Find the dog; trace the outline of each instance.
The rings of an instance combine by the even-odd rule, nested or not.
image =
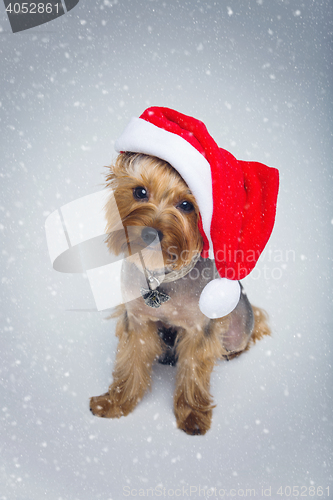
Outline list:
[[[229,360],[248,350],[255,342],[270,333],[266,312],[251,305],[242,288],[238,304],[232,312],[221,318],[210,318],[203,314],[198,306],[198,298],[206,285],[218,275],[214,260],[202,257],[203,237],[199,230],[200,214],[196,199],[184,180],[170,163],[154,156],[140,153],[121,152],[107,174],[107,186],[113,193],[106,207],[108,249],[115,255],[126,253],[122,271],[122,285],[124,305],[118,307],[113,317],[118,317],[116,332],[119,341],[113,374],[113,381],[106,393],[90,399],[90,411],[98,417],[119,418],[132,412],[151,385],[152,366],[156,362],[175,365],[177,371],[174,398],[174,411],[178,428],[190,435],[203,435],[210,429],[214,405],[210,390],[210,379],[213,368],[219,360]],[[115,217],[116,211],[120,216],[124,230],[115,231],[116,224]]]

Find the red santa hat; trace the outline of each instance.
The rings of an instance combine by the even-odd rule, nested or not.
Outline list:
[[[269,238],[273,228],[275,217],[279,180],[278,170],[257,162],[240,161],[227,151],[218,147],[201,121],[168,108],[160,107],[149,107],[138,119],[133,117],[115,144],[116,151],[135,152],[155,156],[168,162],[183,178],[192,192],[198,204],[200,215],[199,227],[204,243],[202,254],[204,258],[213,258],[221,278],[210,282],[202,292],[199,302],[199,306],[203,313],[212,318],[221,317],[229,313],[238,303],[240,292],[238,281],[248,275],[254,267]]]

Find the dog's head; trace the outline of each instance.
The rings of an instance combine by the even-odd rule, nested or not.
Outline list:
[[[107,175],[107,184],[112,190],[124,229],[115,232],[114,206],[111,201],[106,208],[108,237],[107,242],[109,249],[115,254],[126,253],[133,256],[131,261],[139,263],[138,252],[144,249],[149,259],[148,266],[152,269],[160,268],[161,256],[155,254],[162,252],[164,267],[179,269],[190,263],[194,256],[201,253],[203,242],[198,228],[199,216],[199,210],[195,198],[182,178],[170,164],[158,158],[141,154],[127,153],[121,153]]]

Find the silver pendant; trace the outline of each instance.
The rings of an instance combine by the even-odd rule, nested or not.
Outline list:
[[[170,296],[162,292],[161,292],[157,289],[153,290],[142,288],[141,287],[140,291],[143,298],[145,302],[145,304],[153,308],[159,308],[163,303],[167,302],[170,298]]]

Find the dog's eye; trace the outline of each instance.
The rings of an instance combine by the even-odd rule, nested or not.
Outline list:
[[[185,212],[190,212],[194,210],[194,208],[193,204],[188,201],[184,200],[184,201],[180,203],[177,207],[178,208]]]
[[[134,188],[133,193],[134,198],[138,200],[141,200],[148,199],[148,194],[147,190],[143,187],[139,186],[139,187]]]

